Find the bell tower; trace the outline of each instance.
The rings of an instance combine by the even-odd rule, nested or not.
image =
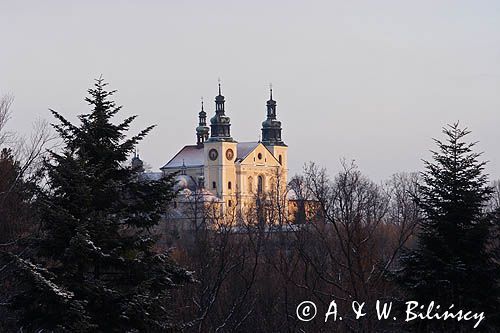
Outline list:
[[[287,146],[282,139],[281,132],[282,131],[281,122],[277,120],[276,106],[276,102],[273,98],[273,90],[271,85],[270,88],[270,97],[266,104],[267,108],[267,118],[262,124],[262,142],[271,152],[281,165],[281,174],[284,179],[283,185],[287,183]]]
[[[230,118],[225,115],[225,99],[221,92],[221,86],[219,81],[218,90],[218,94],[215,99],[215,114],[210,121],[211,125],[210,137],[204,144],[204,162],[205,188],[218,197],[223,200],[225,208],[233,207],[237,204],[236,199],[237,188],[236,179],[236,170],[235,161],[237,154],[237,142],[230,136]]]
[[[218,94],[215,99],[216,106],[215,113],[214,117],[211,118],[211,132],[210,141],[227,141],[229,142],[234,141],[230,134],[230,118],[225,115],[225,99],[221,92],[221,85],[219,81],[218,90]]]
[[[201,110],[199,113],[199,124],[197,128],[196,129],[197,141],[197,145],[199,146],[203,146],[204,142],[208,139],[209,133],[209,128],[206,124],[206,113],[204,110],[204,106],[203,97],[201,100]]]
[[[267,104],[267,118],[262,124],[262,143],[267,146],[272,146],[276,145],[281,146],[286,146],[281,137],[281,122],[276,119],[276,102],[273,98],[273,91],[271,86],[270,89],[270,97],[266,104]]]

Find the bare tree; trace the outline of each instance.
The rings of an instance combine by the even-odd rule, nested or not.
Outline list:
[[[403,246],[407,246],[409,242],[415,234],[417,228],[421,219],[421,212],[417,204],[418,195],[418,187],[419,175],[416,173],[399,173],[392,176],[387,185],[387,190],[390,196],[390,200],[388,213],[386,221],[387,226],[386,235],[386,239],[391,242],[391,253],[385,254],[387,258],[383,273],[388,271],[394,263]]]
[[[175,244],[179,249],[176,253],[176,259],[182,264],[195,271],[195,277],[198,282],[193,288],[181,290],[179,296],[180,320],[185,323],[182,328],[189,331],[237,331],[248,318],[253,309],[251,292],[256,278],[260,252],[259,247],[262,243],[255,234],[243,227],[235,205],[222,210],[222,203],[205,194],[205,190],[191,192],[185,199],[184,210],[189,216],[190,231],[182,235]]]
[[[241,212],[228,208],[224,215],[215,203],[205,206],[192,203],[189,209],[191,218],[202,217],[193,232],[176,242],[177,259],[195,272],[199,283],[193,288],[180,291],[178,298],[181,320],[187,323],[183,328],[188,331],[269,331],[376,330],[385,324],[368,316],[363,320],[355,320],[347,314],[341,322],[325,322],[321,320],[305,323],[299,321],[295,314],[296,307],[302,300],[312,300],[324,310],[333,298],[346,310],[352,300],[372,302],[397,296],[396,286],[388,279],[388,273],[394,266],[402,247],[410,242],[420,216],[414,202],[417,176],[413,174],[399,174],[383,185],[377,185],[362,175],[354,164],[343,163],[341,171],[332,180],[325,170],[313,164],[308,165],[302,175],[294,177],[287,187],[280,176],[270,177],[268,191],[254,194],[253,203],[247,203]],[[305,216],[315,216],[312,211],[317,210],[318,219],[307,218],[299,222],[294,214],[289,214],[289,197],[307,202],[304,206]]]
[[[0,99],[0,194],[0,229],[1,241],[9,243],[28,231],[28,225],[34,226],[27,221],[33,219],[29,208],[30,196],[34,194],[28,191],[31,185],[37,184],[40,179],[35,179],[41,166],[42,159],[46,151],[47,145],[54,137],[51,133],[49,126],[45,121],[39,120],[34,123],[32,133],[28,138],[24,138],[18,134],[6,131],[6,126],[11,114],[13,99],[12,95],[7,95]]]
[[[7,195],[12,191],[21,179],[27,179],[34,176],[41,167],[43,159],[49,149],[53,149],[57,147],[56,136],[52,130],[50,124],[45,120],[41,119],[37,119],[33,122],[32,129],[28,137],[24,137],[18,133],[14,133],[5,129],[12,112],[11,107],[14,100],[13,95],[6,95],[0,99],[0,148],[5,148],[9,150],[18,167],[18,171],[14,180],[9,188],[3,190],[0,194]],[[1,197],[0,199],[0,205],[2,204]]]
[[[309,295],[313,295],[325,307],[333,297],[346,307],[353,300],[371,302],[392,295],[387,275],[399,253],[414,232],[418,221],[418,213],[411,192],[415,188],[414,175],[396,175],[384,186],[375,184],[360,173],[355,164],[343,161],[341,170],[332,180],[328,176],[326,170],[311,163],[305,167],[303,178],[295,178],[294,188],[298,188],[299,196],[303,196],[305,186],[312,195],[311,200],[315,201],[324,218],[324,222],[311,223],[295,233],[297,237],[297,246],[304,274],[295,280],[296,285],[307,290]],[[347,315],[341,325],[344,329],[355,330],[374,330],[378,321],[369,319],[370,313],[365,320],[355,320]]]
[[[28,192],[29,189],[42,184],[44,176],[41,172],[43,159],[46,154],[48,148],[54,148],[50,144],[56,141],[48,123],[43,120],[35,120],[31,134],[26,138],[19,135],[5,130],[6,123],[9,118],[13,97],[5,96],[0,103],[0,146],[1,150],[0,163],[0,177],[1,181],[0,188],[0,210],[2,211],[0,219],[0,227],[3,231],[0,237],[1,241],[9,243],[20,237],[34,227],[33,215],[28,207],[34,192]]]
[[[11,114],[10,108],[12,104],[14,99],[12,95],[5,95],[0,98],[0,147],[4,145],[9,140],[12,135],[12,133],[6,131],[6,124],[10,118]]]
[[[0,305],[16,287],[16,276],[11,274],[12,262],[9,256],[4,254],[12,253],[21,254],[26,252],[25,239],[29,239],[37,229],[37,218],[33,203],[36,196],[35,188],[41,184],[42,179],[40,171],[43,157],[46,153],[46,149],[54,137],[47,122],[40,120],[35,122],[30,136],[25,138],[17,133],[7,131],[7,123],[10,118],[13,99],[9,94],[0,99],[0,256],[0,284],[2,291],[0,295]],[[7,331],[12,329],[8,324],[16,321],[12,313],[5,312],[0,307],[0,331]]]

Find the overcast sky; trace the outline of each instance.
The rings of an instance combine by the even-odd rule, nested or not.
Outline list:
[[[434,148],[432,137],[441,138],[441,126],[458,120],[472,131],[471,140],[479,140],[478,150],[485,151],[484,158],[490,160],[488,171],[493,178],[500,178],[500,1],[265,1],[0,1],[0,94],[10,93],[15,96],[11,128],[27,134],[33,119],[39,117],[51,120],[48,108],[53,108],[71,120],[90,109],[83,100],[94,79],[101,74],[117,90],[116,101],[124,106],[121,117],[139,114],[133,130],[138,130],[150,124],[159,125],[139,146],[141,157],[156,170],[163,165],[184,145],[196,143],[195,128],[202,95],[210,118],[213,114],[218,76],[222,79],[227,115],[231,117],[232,135],[238,141],[258,141],[268,95],[268,85],[272,81],[285,141],[289,146],[289,167],[292,174],[299,172],[306,161],[314,161],[334,172],[338,171],[340,158],[354,159],[365,174],[379,182],[397,172],[422,170],[421,158],[429,158],[429,149]]]

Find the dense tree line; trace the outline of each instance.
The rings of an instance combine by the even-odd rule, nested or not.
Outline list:
[[[437,148],[421,173],[400,173],[380,185],[365,177],[353,163],[342,161],[340,170],[332,178],[327,170],[311,162],[287,184],[280,184],[278,174],[271,192],[256,194],[255,203],[241,214],[233,210],[221,215],[216,204],[203,202],[203,191],[193,192],[186,205],[190,228],[182,230],[169,218],[176,192],[173,176],[146,182],[127,162],[135,147],[154,127],[149,127],[134,136],[126,136],[134,117],[113,123],[121,108],[112,101],[113,91],[108,91],[103,79],[98,79],[86,98],[91,110],[74,125],[60,113],[52,110],[57,142],[44,123],[38,123],[32,136],[23,140],[4,129],[12,99],[6,96],[0,104],[0,301],[0,331],[11,332],[232,332],[411,331],[470,331],[470,323],[423,321],[414,324],[376,320],[374,311],[359,320],[348,310],[353,300],[365,301],[372,308],[377,300],[394,302],[396,311],[400,311],[405,300],[434,301],[487,312],[487,317],[480,330],[498,331],[498,265],[500,225],[500,183],[488,180],[481,157],[466,140],[468,131],[456,124],[444,128],[445,140],[436,140]],[[296,306],[304,300],[315,301],[320,315],[314,321],[302,322],[296,318]],[[342,321],[324,321],[324,314],[333,298],[345,314]],[[287,200],[293,196],[296,212],[290,215]]]

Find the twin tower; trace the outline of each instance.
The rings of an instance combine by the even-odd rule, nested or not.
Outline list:
[[[215,114],[210,120],[210,129],[207,125],[207,114],[204,110],[203,101],[201,110],[199,113],[199,124],[196,129],[197,141],[197,145],[202,145],[207,141],[219,141],[234,142],[230,132],[230,118],[225,113],[225,99],[221,92],[221,87],[219,82],[218,90],[218,94],[215,98]],[[272,88],[270,88],[270,98],[267,102],[267,118],[262,124],[262,138],[261,142],[266,146],[286,146],[281,137],[281,122],[277,120],[276,113],[276,102],[273,98],[272,93]]]
[[[261,141],[245,142],[237,141],[232,138],[230,129],[231,125],[230,119],[225,113],[225,99],[221,92],[220,83],[218,94],[215,98],[215,114],[210,120],[210,127],[207,126],[207,115],[203,108],[199,113],[199,125],[196,129],[197,141],[196,146],[186,146],[168,163],[161,169],[165,172],[180,171],[187,175],[203,180],[204,188],[223,202],[225,208],[232,207],[243,209],[251,206],[256,194],[269,192],[278,186],[284,186],[287,182],[287,146],[283,141],[281,135],[281,122],[276,119],[276,103],[272,96],[272,89],[270,89],[270,97],[267,103],[267,117],[262,124],[262,137]]]
[[[220,83],[218,94],[215,98],[215,114],[210,120],[210,127],[207,126],[207,114],[203,108],[199,113],[199,124],[196,129],[197,145],[186,145],[165,164],[161,169],[165,175],[175,173],[181,178],[177,185],[182,189],[193,191],[200,187],[204,188],[204,193],[210,193],[218,202],[222,203],[222,209],[237,209],[241,211],[254,205],[256,196],[278,190],[284,190],[287,183],[287,146],[283,141],[281,135],[281,122],[276,119],[276,102],[272,98],[272,88],[267,103],[267,116],[262,125],[262,139],[258,141],[244,142],[232,139],[230,118],[225,114],[225,99],[221,92]]]

